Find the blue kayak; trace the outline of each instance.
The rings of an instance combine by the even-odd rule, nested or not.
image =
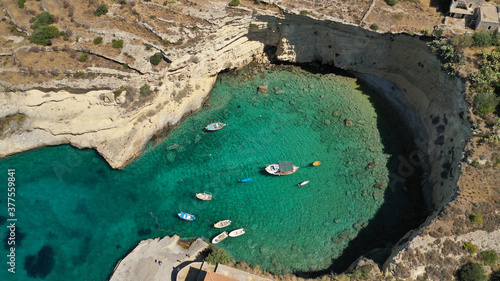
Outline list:
[[[248,182],[252,180],[252,178],[245,178],[247,179],[238,180],[241,182]]]
[[[179,215],[178,216],[182,219],[190,221],[193,221],[195,218],[195,216],[191,214],[182,212],[177,214]]]

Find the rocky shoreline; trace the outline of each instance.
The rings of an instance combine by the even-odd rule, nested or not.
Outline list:
[[[467,139],[471,136],[467,114],[468,110],[462,97],[465,87],[461,81],[447,76],[434,56],[428,50],[426,44],[417,37],[404,34],[381,34],[350,24],[261,10],[240,10],[228,12],[215,20],[196,39],[196,43],[163,54],[171,63],[155,73],[139,59],[131,67],[140,70],[140,74],[130,74],[125,83],[115,77],[115,69],[100,70],[104,75],[77,82],[65,79],[32,86],[61,89],[67,87],[106,86],[115,89],[126,83],[137,87],[150,83],[156,91],[146,97],[130,95],[132,88],[118,96],[111,90],[97,90],[76,94],[61,90],[45,91],[23,88],[18,91],[7,91],[0,93],[0,117],[3,127],[0,143],[0,157],[49,145],[70,144],[79,148],[92,148],[97,150],[113,168],[123,168],[138,155],[154,135],[168,127],[174,126],[185,116],[201,108],[213,85],[219,72],[242,67],[252,61],[268,62],[268,54],[280,61],[295,63],[319,63],[333,66],[353,73],[398,108],[401,117],[412,131],[418,149],[411,158],[405,160],[398,176],[404,178],[411,176],[411,168],[420,164],[424,169],[424,189],[428,195],[432,213],[422,227],[410,233],[394,247],[392,256],[383,267],[397,276],[397,264],[406,263],[403,254],[413,242],[421,239],[422,229],[434,223],[435,219],[457,195],[457,184],[461,171],[460,164]],[[129,47],[137,58],[147,58],[151,53],[135,47]],[[421,274],[421,266],[412,271],[410,266],[410,278]],[[22,121],[11,117],[22,115]],[[119,59],[125,60],[121,53]]]

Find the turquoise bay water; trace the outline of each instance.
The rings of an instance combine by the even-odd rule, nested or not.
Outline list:
[[[0,280],[28,280],[33,276],[43,277],[47,280],[107,280],[117,261],[128,253],[142,239],[177,234],[184,238],[205,237],[208,241],[221,231],[212,227],[213,223],[226,218],[234,222],[227,230],[245,227],[248,232],[242,237],[227,239],[218,244],[236,260],[258,265],[275,273],[326,269],[347,251],[362,228],[369,227],[382,204],[389,204],[391,209],[387,218],[395,222],[402,219],[409,205],[403,194],[374,188],[375,184],[388,185],[390,167],[389,158],[398,152],[398,133],[384,129],[387,135],[381,136],[380,129],[390,127],[389,121],[378,116],[369,96],[360,91],[355,79],[332,75],[311,74],[295,67],[253,75],[227,75],[214,88],[208,107],[188,118],[157,146],[150,145],[138,159],[121,171],[110,169],[105,161],[93,150],[79,150],[69,146],[49,147],[24,153],[0,160],[1,184],[7,185],[7,169],[16,169],[17,265],[15,277],[8,272],[5,261],[0,272]],[[266,164],[276,163],[281,160],[292,161],[301,168],[293,175],[277,177],[266,174],[263,170]],[[216,121],[227,123],[226,127],[216,132],[202,132],[205,125]],[[204,191],[213,193],[213,201],[200,201],[194,198],[195,193]],[[175,214],[182,211],[198,216],[195,222],[182,221]],[[7,199],[5,194],[1,199],[1,222],[5,225]],[[269,96],[257,92],[258,85],[269,85]],[[394,225],[380,225],[375,227],[389,232]],[[253,178],[251,182],[239,184],[238,179]],[[323,164],[314,168],[310,164],[319,159]],[[311,180],[307,186],[296,186],[304,180]],[[378,163],[373,169],[366,169],[372,161]],[[0,235],[9,235],[4,226]],[[4,246],[2,262],[8,253]],[[346,119],[352,120],[350,126],[346,126]]]

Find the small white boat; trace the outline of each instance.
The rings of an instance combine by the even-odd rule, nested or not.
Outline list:
[[[244,232],[247,231],[243,228],[239,228],[241,229],[232,230],[234,231],[229,232],[229,236],[232,237],[237,237],[242,235],[246,233]]]
[[[288,175],[293,173],[296,172],[299,167],[295,166],[291,161],[279,161],[279,164],[271,164],[267,166],[266,166],[265,170],[270,174],[275,175],[280,175],[278,176],[284,175]]]
[[[208,124],[205,128],[206,131],[216,131],[221,129],[225,126],[227,125],[221,122],[216,122],[214,123]]]
[[[217,228],[223,228],[228,226],[232,223],[231,222],[230,220],[222,220],[224,221],[220,221],[214,224],[214,227]]]
[[[214,238],[212,239],[212,243],[215,244],[219,243],[220,242],[226,238],[228,237],[228,233],[225,231],[221,233]]]
[[[196,193],[196,196],[198,199],[206,201],[207,200],[212,200],[212,195],[204,192],[205,193]]]
[[[311,181],[308,180],[303,182],[299,184],[298,185],[298,186],[302,186],[307,184]]]

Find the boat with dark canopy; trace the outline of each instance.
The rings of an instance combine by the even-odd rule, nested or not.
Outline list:
[[[293,165],[292,161],[279,161],[279,163],[277,164],[273,164],[266,166],[265,170],[269,173],[273,175],[280,175],[278,176],[284,175],[288,175],[293,173],[296,172],[299,167]]]

